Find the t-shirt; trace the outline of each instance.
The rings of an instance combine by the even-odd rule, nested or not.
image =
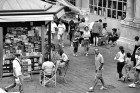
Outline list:
[[[84,31],[83,36],[84,39],[89,39],[90,35],[90,31]]]
[[[62,55],[62,60],[64,61],[68,61],[68,57],[64,52]]]
[[[47,61],[42,64],[42,69],[44,69],[44,71],[50,75],[51,75],[53,68],[54,67],[55,67],[54,63],[50,61]]]
[[[58,35],[62,35],[66,29],[65,25],[63,24],[59,24],[58,27]]]
[[[117,56],[116,54],[116,59],[120,62],[124,62],[125,60],[124,61],[125,57],[125,53],[122,54],[122,52],[118,52]]]
[[[136,68],[139,69],[140,69],[140,56],[138,56],[138,59],[136,64]]]
[[[128,58],[125,59],[126,65],[131,66],[132,66],[131,58],[126,57]]]
[[[94,22],[91,22],[89,26],[89,30],[92,30],[92,28],[94,24]]]
[[[100,33],[98,34],[102,33],[102,29],[103,29],[101,24],[97,22],[95,22],[92,28],[92,32],[95,33]]]
[[[21,75],[22,75],[20,63],[19,64],[20,60],[17,58],[16,57],[13,61],[13,69],[15,69],[15,72],[17,76],[16,77],[20,76]],[[14,76],[15,76],[15,75],[14,74]]]
[[[56,23],[51,23],[51,32],[54,33],[55,33],[56,30],[55,30],[57,27]]]
[[[97,55],[95,55],[95,66],[96,70],[99,70],[99,68],[101,65],[101,63],[104,63],[104,59],[102,55],[100,53]],[[103,69],[103,68],[102,67],[102,69]]]

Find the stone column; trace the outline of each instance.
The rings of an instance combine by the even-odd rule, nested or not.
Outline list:
[[[0,78],[2,78],[3,74],[3,29],[4,28],[0,27]]]
[[[134,18],[134,8],[135,4],[134,6],[134,0],[127,0],[127,8],[125,21],[132,22]],[[140,0],[138,0],[138,1],[139,1]]]
[[[134,3],[135,8],[135,12],[134,23],[139,24],[140,24],[140,0],[135,0],[135,5]]]

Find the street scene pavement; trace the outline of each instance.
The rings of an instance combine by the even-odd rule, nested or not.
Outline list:
[[[34,74],[33,77],[33,81],[24,82],[24,93],[85,93],[89,90],[87,89],[92,86],[95,76],[94,57],[94,50],[95,48],[99,48],[100,52],[104,57],[105,62],[104,67],[103,77],[104,77],[105,84],[107,88],[107,90],[100,90],[101,84],[101,83],[98,84],[95,89],[95,93],[140,93],[140,85],[137,85],[136,88],[129,88],[128,85],[132,82],[126,81],[128,82],[117,81],[118,77],[118,75],[116,70],[116,66],[117,62],[113,60],[115,56],[118,51],[118,46],[107,48],[103,46],[96,47],[92,46],[91,45],[89,52],[89,56],[85,56],[83,47],[79,47],[79,52],[77,57],[74,57],[73,54],[73,49],[74,48],[70,47],[68,40],[66,39],[65,40],[65,44],[64,51],[68,56],[70,60],[70,62],[68,70],[65,78],[66,80],[67,81],[62,80],[64,79],[58,75],[57,76],[57,83],[55,88],[52,84],[48,85],[50,86],[44,87],[39,84],[39,74]],[[7,86],[12,83],[12,81],[11,77],[5,77],[0,80],[0,87],[4,87]],[[18,86],[11,90],[9,91],[14,92],[18,91]],[[132,79],[133,77],[133,72],[131,75]],[[66,37],[66,35],[65,34],[65,39]]]

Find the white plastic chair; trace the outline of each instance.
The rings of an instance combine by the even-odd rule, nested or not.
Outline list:
[[[55,67],[51,69],[51,74],[50,72],[48,73],[44,71],[42,72],[43,76],[42,86],[45,87],[47,83],[51,82],[54,83],[55,87],[56,85],[56,74],[58,66],[56,65]]]

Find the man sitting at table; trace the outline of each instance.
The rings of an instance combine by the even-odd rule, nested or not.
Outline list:
[[[46,76],[49,78],[51,78],[53,73],[52,72],[53,68],[55,67],[54,63],[48,60],[48,58],[44,58],[44,62],[45,61],[42,65],[42,70],[48,74]],[[43,74],[42,72],[41,79],[41,84],[43,79]]]
[[[61,68],[62,68],[67,64],[65,63],[69,60],[67,55],[65,54],[63,50],[59,51],[59,54],[61,58],[59,58],[61,59],[57,61],[58,69],[60,77],[61,75],[62,77],[62,73]]]

